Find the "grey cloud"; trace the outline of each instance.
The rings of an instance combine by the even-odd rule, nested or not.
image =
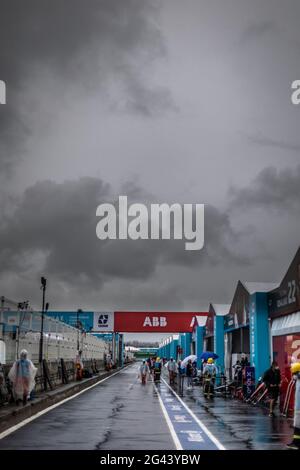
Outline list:
[[[256,134],[258,135],[248,135],[247,137],[250,142],[264,147],[271,147],[287,151],[285,150],[296,152],[300,152],[300,144],[296,143],[291,143],[281,140],[270,138],[261,134]]]
[[[169,265],[195,267],[205,264],[212,265],[221,261],[231,265],[246,261],[235,253],[235,241],[238,235],[232,227],[228,215],[222,213],[214,207],[207,207],[205,223],[207,243],[204,250],[193,252],[184,251],[184,241],[152,240],[111,240],[101,241],[97,239],[95,230],[97,222],[96,209],[100,203],[115,200],[114,192],[110,186],[98,178],[85,177],[77,180],[60,183],[49,181],[42,181],[27,189],[11,216],[5,218],[0,227],[0,260],[1,272],[18,272],[34,277],[40,268],[47,274],[55,277],[65,283],[101,287],[104,281],[120,278],[142,280],[151,278],[159,265]],[[149,196],[136,185],[130,198],[139,196],[138,202],[149,200]]]
[[[186,308],[201,301],[229,301],[237,278],[266,281],[279,279],[278,270],[285,266],[299,240],[299,170],[266,170],[256,179],[256,174],[273,160],[280,168],[287,157],[297,157],[299,137],[297,108],[291,105],[289,88],[299,71],[299,1],[290,1],[288,8],[281,0],[249,3],[233,0],[230,15],[224,1],[211,2],[205,8],[196,0],[190,2],[145,0],[2,0],[0,20],[0,77],[8,82],[8,104],[0,108],[0,178],[7,181],[5,187],[0,183],[0,261],[2,293],[13,298],[39,298],[39,274],[49,276],[49,295],[64,308],[75,308],[74,297],[84,306],[109,305]],[[206,206],[205,249],[199,252],[185,252],[182,242],[100,242],[95,235],[95,208],[100,202],[117,198],[114,189],[103,181],[124,186],[118,194],[127,194],[132,202],[208,201],[220,207]],[[176,109],[172,99],[174,94],[182,112],[160,119],[163,112]],[[21,157],[22,162],[9,180],[6,173]],[[216,77],[222,77],[222,93],[216,94]],[[15,198],[28,186],[28,190],[16,204]],[[104,178],[77,179],[87,174]],[[228,184],[241,185],[235,186],[227,198]],[[237,138],[237,129],[244,129],[242,139]],[[170,85],[172,97],[164,85]]]
[[[300,198],[300,188],[299,184],[300,178],[300,164],[293,168],[286,168],[279,170],[273,167],[267,167],[261,171],[248,187],[244,188],[231,187],[230,194],[233,208],[258,208],[269,209],[279,211],[283,210],[287,213],[296,211],[299,212]]]
[[[131,73],[127,76],[126,85],[127,95],[128,97],[125,102],[124,111],[132,112],[150,117],[153,116],[158,116],[165,113],[166,110],[179,111],[173,100],[170,91],[165,87],[145,88],[141,80],[133,77]]]
[[[216,265],[220,263],[225,263],[232,266],[236,265],[249,263],[249,258],[238,252],[236,245],[243,235],[232,225],[229,214],[220,210],[212,205],[205,205],[205,237],[204,248],[199,251],[184,251],[181,242],[175,241],[170,245],[169,249],[165,254],[166,261],[173,264],[190,267],[194,267],[206,265]]]
[[[47,75],[55,77],[55,86],[58,94],[65,94],[70,87],[77,86],[77,92],[84,96],[84,89],[105,89],[105,96],[111,98],[111,108],[140,114],[144,116],[155,116],[173,108],[172,97],[167,89],[148,84],[154,59],[163,57],[166,53],[162,36],[157,21],[160,3],[155,0],[140,1],[136,0],[88,0],[30,0],[23,2],[16,0],[2,0],[1,5],[0,28],[0,78],[7,82],[7,105],[0,108],[0,162],[2,171],[11,168],[23,152],[24,141],[30,131],[29,116],[39,103],[25,103],[24,94],[36,82],[42,90],[44,80]],[[117,83],[116,88],[108,91],[110,84],[114,79]]]
[[[112,277],[136,278],[140,279],[149,277],[154,271],[161,253],[154,244],[145,246],[145,241],[99,241],[96,236],[96,225],[98,221],[95,210],[100,203],[114,200],[111,188],[98,178],[85,177],[75,181],[66,181],[61,184],[49,181],[39,182],[25,191],[24,196],[19,202],[14,213],[3,222],[0,229],[1,261],[1,271],[11,271],[26,272],[31,276],[35,269],[32,265],[38,253],[42,253],[44,258],[43,270],[47,273],[53,275],[67,283],[84,283],[88,281],[93,285],[100,287],[103,281]]]
[[[245,45],[254,40],[258,40],[264,37],[266,34],[271,33],[275,33],[277,32],[277,28],[275,24],[273,22],[269,21],[262,21],[254,23],[251,24],[245,29],[240,38],[240,45]]]

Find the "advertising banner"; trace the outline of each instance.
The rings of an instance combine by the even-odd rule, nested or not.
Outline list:
[[[78,313],[75,311],[48,311],[46,316],[54,318],[71,326],[76,327],[78,322],[83,329],[88,332],[93,329],[93,312],[87,311],[81,311]]]
[[[207,316],[207,312],[160,312],[123,312],[119,311],[115,313],[115,323],[114,327],[116,332],[144,332],[174,333],[193,332],[194,318],[197,316]]]
[[[93,329],[94,332],[113,332],[114,330],[114,312],[94,312],[94,316]]]
[[[251,396],[255,389],[255,368],[253,367],[247,366],[244,371],[243,386],[243,391],[244,397],[250,398],[249,397]]]
[[[107,342],[111,342],[113,338],[113,334],[112,332],[110,333],[93,333],[93,335],[100,339],[102,339],[102,340]]]

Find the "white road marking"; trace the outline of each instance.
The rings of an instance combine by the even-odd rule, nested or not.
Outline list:
[[[181,411],[182,409],[183,408],[179,405],[171,405],[171,408],[169,408],[173,411]]]
[[[154,387],[157,393],[158,399],[164,416],[173,440],[176,448],[176,450],[183,450],[183,449],[176,433],[172,423],[170,419],[167,411],[161,397],[159,392],[154,382],[153,383]]]
[[[179,431],[184,434],[189,434],[188,441],[193,442],[204,442],[204,440],[201,435],[201,432],[199,432],[191,430],[189,430],[184,431]]]
[[[126,366],[125,368],[118,371],[99,381],[92,385],[65,399],[53,405],[52,405],[45,409],[26,419],[6,430],[0,433],[0,440],[11,434],[32,421],[45,414],[57,407],[75,398],[85,392],[91,389],[123,371],[130,366]]]
[[[225,448],[219,441],[208,429],[185,403],[174,390],[170,387],[166,381],[162,378],[162,379],[165,384],[171,391],[176,397],[188,412],[194,419],[202,429],[205,433],[218,448],[220,450],[226,450]]]
[[[174,418],[176,422],[181,423],[192,423],[193,421],[186,419],[188,418],[184,415],[174,415]]]

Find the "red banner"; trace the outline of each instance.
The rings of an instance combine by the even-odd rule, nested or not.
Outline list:
[[[122,333],[125,332],[138,332],[177,333],[192,332],[197,316],[207,316],[208,312],[137,312],[119,311],[114,313],[114,331]]]

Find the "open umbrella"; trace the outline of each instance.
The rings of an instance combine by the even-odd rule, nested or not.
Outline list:
[[[197,360],[197,356],[195,355],[190,355],[188,356],[181,361],[181,367],[185,367],[190,359],[193,362]]]
[[[200,359],[202,359],[206,361],[210,358],[217,359],[219,357],[216,353],[208,351],[205,351],[201,354]]]

